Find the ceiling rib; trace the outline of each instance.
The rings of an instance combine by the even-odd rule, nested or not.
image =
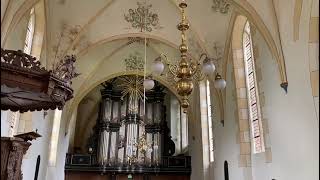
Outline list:
[[[82,28],[81,28],[79,32],[76,36],[76,38],[72,41],[68,47],[64,52],[63,55],[65,55],[72,47],[77,46],[80,41],[81,34],[82,35],[83,35],[85,31],[90,25],[91,24],[96,21],[97,18],[105,12],[105,10],[116,0],[109,0],[111,1],[107,2],[105,6],[104,6],[93,15],[86,24],[84,24]]]

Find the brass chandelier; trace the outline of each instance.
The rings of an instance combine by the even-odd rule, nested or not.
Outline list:
[[[205,75],[211,75],[214,73],[215,69],[214,61],[221,59],[221,57],[213,58],[209,58],[206,54],[202,54],[199,60],[195,61],[188,57],[188,47],[186,43],[186,32],[189,28],[189,24],[186,18],[185,11],[187,4],[185,0],[181,0],[183,1],[178,4],[181,10],[181,22],[177,25],[177,29],[181,32],[181,43],[179,47],[179,50],[181,54],[181,58],[178,64],[173,64],[169,62],[165,55],[162,54],[159,58],[155,59],[151,67],[153,74],[160,75],[164,72],[165,64],[168,66],[170,74],[173,74],[176,83],[175,87],[178,93],[181,97],[181,106],[184,110],[185,113],[190,104],[188,97],[192,93],[194,86],[193,80],[202,81],[205,77]],[[224,89],[226,85],[226,81],[216,72],[214,84],[214,87],[218,89]],[[153,88],[152,84],[153,80],[149,78],[144,80],[144,85],[146,90],[149,90]],[[215,44],[215,49],[217,54],[217,48]]]

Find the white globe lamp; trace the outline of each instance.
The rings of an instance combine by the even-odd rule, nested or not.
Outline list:
[[[215,78],[214,85],[214,87],[221,90],[225,88],[226,86],[226,82],[218,73]]]
[[[206,59],[203,63],[202,68],[202,72],[206,74],[206,75],[210,75],[214,73],[215,69],[215,66],[212,61]]]
[[[157,75],[161,75],[164,70],[164,65],[161,61],[161,58],[160,57],[156,59],[155,60],[152,64],[151,67],[152,72]]]
[[[150,79],[145,79],[143,83],[144,87],[147,91],[151,90],[154,86],[155,84],[154,80]]]

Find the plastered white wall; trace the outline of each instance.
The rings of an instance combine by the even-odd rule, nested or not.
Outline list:
[[[22,168],[23,178],[27,180],[30,179],[34,179],[36,164],[37,158],[39,154],[40,156],[40,164],[39,168],[38,179],[45,179],[46,175],[46,171],[48,163],[50,138],[51,136],[52,121],[53,111],[50,110],[44,119],[43,112],[44,111],[36,111],[32,113],[32,130],[35,132],[37,128],[37,132],[43,137],[40,137],[35,140],[31,141],[32,144],[28,150],[22,162]]]
[[[2,111],[1,109],[1,137],[6,136],[8,136],[9,128],[8,115],[8,111]]]
[[[303,4],[303,14],[300,29],[300,40],[294,43],[292,39],[292,35],[290,31],[283,32],[282,36],[284,40],[283,45],[284,53],[287,64],[287,70],[289,85],[288,94],[285,94],[283,90],[279,87],[279,79],[275,62],[261,36],[257,33],[255,40],[259,50],[259,61],[261,62],[262,78],[261,88],[264,92],[266,105],[263,109],[264,117],[268,120],[269,128],[269,136],[266,137],[266,143],[271,144],[272,156],[272,163],[265,163],[264,154],[252,155],[253,179],[266,180],[273,178],[280,180],[284,179],[297,180],[303,179],[314,180],[319,179],[319,127],[317,123],[317,117],[313,107],[312,93],[309,77],[307,40],[308,36],[308,15],[309,2]],[[280,15],[287,20],[290,16],[284,13]]]
[[[66,112],[64,111],[62,111],[62,115],[60,124],[59,137],[58,143],[57,150],[56,162],[54,166],[47,166],[46,175],[45,179],[48,180],[63,180],[65,175],[64,171],[66,152],[67,154],[69,143],[70,137],[70,133],[65,134],[66,126],[66,120],[65,122],[66,116]],[[75,117],[76,119],[76,110],[72,115],[71,119],[74,120]],[[68,102],[67,105],[65,106],[68,106]]]
[[[262,70],[262,82],[258,84],[264,93],[265,103],[264,107],[262,108],[263,118],[267,119],[269,128],[269,135],[265,136],[265,143],[271,146],[272,158],[272,163],[266,163],[265,153],[256,154],[252,154],[252,176],[253,180],[270,180],[273,178],[277,180],[298,180],[303,179],[314,180],[319,179],[319,135],[319,127],[317,123],[317,117],[313,105],[309,76],[308,61],[308,31],[310,1],[304,1],[300,27],[300,38],[297,42],[293,42],[293,36],[291,31],[286,28],[290,25],[292,13],[288,10],[281,11],[279,15],[282,29],[281,35],[282,39],[289,85],[288,94],[280,87],[277,65],[261,35],[257,32],[254,38],[254,43],[258,48],[259,59],[260,63],[259,65]],[[236,126],[228,121],[233,111],[232,107],[235,102],[230,101],[231,95],[229,91],[230,85],[230,80],[227,75],[228,86],[227,87],[225,127],[216,129],[215,133],[216,139],[216,147],[214,169],[214,173],[215,179],[219,180],[224,178],[223,171],[223,158],[228,159],[229,165],[229,173],[230,179],[241,179],[244,171],[239,171],[238,167],[232,170],[232,167],[234,154],[238,154],[240,149],[236,147],[235,138],[229,138],[233,132],[232,126]],[[283,7],[285,2],[280,3]],[[228,74],[230,69],[228,67]]]
[[[190,180],[197,180],[204,179],[203,161],[203,157],[201,129],[200,111],[199,92],[199,88],[200,87],[196,86],[193,91],[192,95],[190,97],[190,101],[192,105],[190,106],[190,110],[188,113],[189,118],[188,120],[189,126],[188,124],[189,147],[189,154],[191,157],[191,163],[192,169],[191,176]]]
[[[215,180],[220,180],[224,179],[224,161],[227,161],[229,165],[228,167],[229,171],[229,179],[244,180],[244,168],[239,166],[240,146],[237,141],[237,137],[239,132],[238,120],[235,111],[236,113],[237,108],[235,90],[235,86],[232,63],[230,63],[227,68],[228,68],[228,73],[226,79],[227,83],[226,90],[225,115],[224,122],[224,127],[220,122],[219,116],[214,115],[214,134],[215,140],[214,161],[212,166],[211,164],[211,171],[213,171],[213,175]],[[217,108],[217,100],[213,96],[214,108],[214,113],[220,112]]]

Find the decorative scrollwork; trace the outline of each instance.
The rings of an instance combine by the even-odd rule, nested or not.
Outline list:
[[[170,79],[169,83],[170,82],[173,84],[179,80],[177,77],[177,73],[178,69],[179,68],[177,64],[172,64],[164,54],[160,54],[162,55],[158,58],[164,57],[162,59],[166,64],[168,66],[168,70],[166,74],[167,79]],[[205,77],[205,75],[201,72],[200,67],[201,64],[197,62],[193,61],[190,58],[190,68],[192,72],[193,75],[194,73],[194,76],[192,76],[193,81],[197,82],[203,80]],[[172,81],[173,80],[175,81]]]
[[[205,75],[201,70],[200,68],[200,64],[199,64],[192,66],[191,64],[191,67],[195,67],[190,69],[192,69],[192,73],[195,75],[192,77],[193,79],[196,83],[203,80],[206,76]],[[195,64],[194,62],[193,64]]]
[[[126,21],[131,23],[132,27],[140,30],[141,33],[143,30],[150,32],[152,31],[152,27],[151,26],[155,27],[159,25],[159,21],[158,14],[151,12],[150,9],[152,6],[153,5],[149,4],[137,2],[138,8],[136,9],[129,9],[129,14],[125,14],[124,16]]]
[[[166,74],[167,80],[170,84],[174,85],[179,79],[177,78],[176,73],[178,69],[178,65],[176,65],[170,64],[169,66],[168,64],[168,69],[169,69],[167,73]]]
[[[228,0],[213,0],[213,4],[212,9],[217,12],[219,12],[223,14],[227,14],[229,10],[230,6],[230,4],[226,1]]]
[[[61,110],[65,103],[67,98],[67,95],[65,94],[63,89],[59,88],[54,88],[52,92],[50,98],[51,96],[51,99],[55,102],[60,102],[58,103],[62,104],[57,106],[59,110],[60,109]]]
[[[54,67],[53,72],[54,76],[64,81],[69,84],[73,83],[71,82],[71,78],[72,79],[80,75],[80,74],[75,72],[75,68],[74,64],[76,60],[76,57],[73,55],[67,55],[56,65],[58,66]]]
[[[13,50],[5,50],[1,48],[1,61],[2,63],[6,63],[17,67],[27,68],[38,71],[45,70],[42,66],[42,68],[40,67],[41,63],[40,62],[36,60],[36,58],[24,53],[20,50],[17,51]]]
[[[145,38],[137,37],[128,37],[128,44],[127,42],[128,45],[134,43],[144,44],[145,42]],[[150,40],[149,38],[146,38],[146,45],[148,48]]]
[[[160,58],[168,67],[168,71],[165,73],[164,73],[166,77],[169,81],[168,82],[172,84],[173,84],[178,81],[178,79],[176,73],[178,69],[178,65],[171,63],[170,61],[165,54],[162,53],[157,59]],[[173,80],[175,81],[172,81]]]
[[[136,70],[143,71],[144,69],[144,63],[140,53],[136,52],[134,53],[136,54],[130,54],[129,57],[124,60],[125,62],[126,70]]]

